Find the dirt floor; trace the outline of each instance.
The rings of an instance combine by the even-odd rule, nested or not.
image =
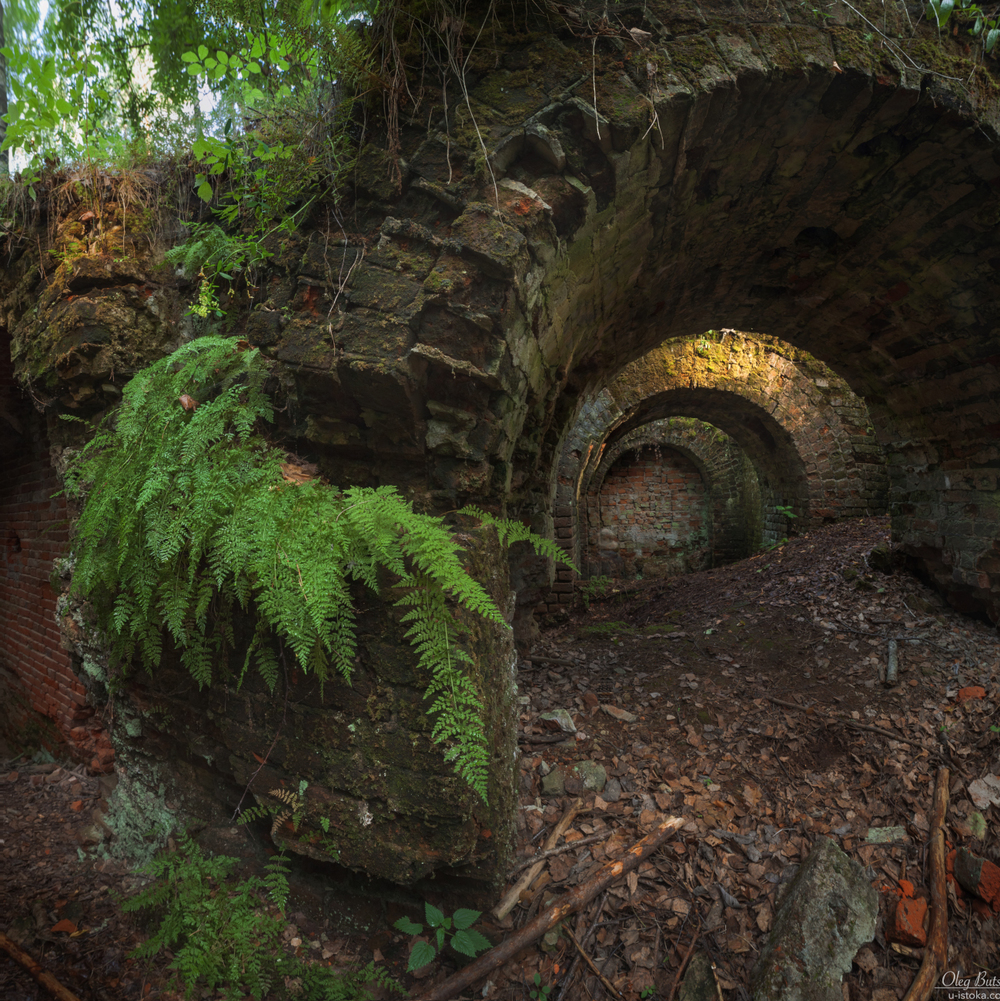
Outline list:
[[[1000,641],[995,627],[960,616],[888,556],[886,520],[870,519],[823,528],[739,564],[666,580],[592,583],[588,609],[581,598],[567,620],[546,630],[520,670],[520,861],[537,854],[576,797],[562,786],[572,764],[587,760],[603,765],[608,781],[599,794],[583,792],[583,808],[507,918],[484,917],[476,926],[497,943],[673,813],[685,824],[657,853],[568,922],[591,960],[624,999],[674,999],[679,971],[701,952],[714,962],[717,997],[746,999],[750,971],[774,921],[777,897],[819,835],[832,838],[862,866],[880,893],[881,911],[874,942],[860,951],[846,980],[849,1001],[903,999],[924,955],[921,947],[892,942],[896,905],[903,896],[929,897],[927,843],[935,776],[943,765],[950,770],[947,842],[1000,864],[1000,795],[991,799],[990,776],[1000,776]],[[104,792],[98,779],[68,765],[12,762],[0,768],[0,927],[84,1001],[177,997],[165,984],[167,956],[150,968],[126,957],[142,934],[114,899],[137,885],[126,866],[94,857],[94,814]],[[374,958],[389,967],[414,998],[454,971],[453,958],[443,958],[412,975],[404,972],[411,939],[387,927],[406,907],[388,906],[386,926],[350,937],[328,915],[292,900],[286,942],[329,962]],[[464,996],[504,1000],[601,998],[606,992],[565,935],[553,932],[495,970]],[[963,975],[1000,975],[1000,915],[949,883],[948,968]],[[0,1000],[27,1001],[48,996],[0,952]],[[898,648],[898,680],[890,686],[883,681],[891,639]],[[431,903],[455,907],[456,899],[428,894]],[[881,844],[877,829],[899,827]]]

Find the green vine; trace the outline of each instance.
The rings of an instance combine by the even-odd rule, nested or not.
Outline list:
[[[503,616],[483,587],[467,573],[460,559],[461,545],[440,518],[416,513],[393,487],[338,489],[300,472],[265,435],[274,413],[264,387],[270,366],[246,341],[208,336],[190,342],[136,375],[126,387],[120,407],[106,419],[66,473],[67,493],[84,501],[75,533],[73,591],[91,602],[121,679],[136,657],[150,673],[160,664],[166,634],[200,687],[227,676],[230,658],[242,653],[239,683],[252,663],[272,690],[279,675],[279,652],[287,647],[301,668],[324,682],[336,673],[349,682],[357,650],[351,584],[358,582],[377,594],[394,588],[421,673],[427,677],[433,740],[444,745],[456,772],[485,800],[488,757],[480,694],[464,668],[472,659],[457,641],[467,630],[453,610],[455,604],[505,628]],[[566,561],[561,549],[522,526],[469,507],[463,512],[494,526],[504,544],[528,541],[540,555]]]

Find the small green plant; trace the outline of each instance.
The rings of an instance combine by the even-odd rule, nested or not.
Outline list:
[[[456,910],[450,918],[428,902],[424,902],[425,919],[429,928],[433,933],[433,943],[428,941],[415,941],[411,947],[407,970],[411,972],[431,962],[443,947],[447,938],[452,948],[463,955],[474,957],[492,947],[487,938],[471,928],[482,912],[463,908]],[[419,936],[424,932],[424,926],[405,917],[394,922],[393,927],[405,934]]]
[[[652,985],[646,987],[641,991],[639,996],[642,1001],[648,1001],[654,997],[656,993],[656,987]]]
[[[307,780],[301,780],[298,793],[282,788],[276,788],[269,791],[269,795],[275,798],[280,805],[263,803],[243,811],[237,823],[244,824],[268,816],[273,816],[271,834],[273,839],[282,824],[290,820],[293,828],[296,832],[306,813],[305,789],[308,785]],[[322,818],[327,820],[327,828],[329,824],[328,818]]]
[[[578,591],[585,610],[589,610],[590,603],[606,596],[612,586],[612,578],[605,575],[591,577],[578,583]]]
[[[177,851],[162,853],[142,870],[154,882],[121,906],[126,913],[149,909],[161,918],[157,931],[131,954],[137,958],[151,958],[164,949],[173,954],[173,967],[188,999],[201,989],[221,990],[226,1001],[244,998],[247,993],[257,1000],[270,991],[312,1001],[365,1001],[373,997],[368,985],[400,990],[388,975],[370,963],[354,972],[339,975],[323,966],[308,964],[283,950],[281,936],[286,924],[283,911],[290,895],[286,871],[287,859],[279,854],[268,863],[265,877],[250,877],[237,884],[227,882],[239,860],[228,856],[207,857],[195,842],[182,833]]]
[[[992,17],[988,16],[974,0],[928,0],[926,7],[926,14],[929,20],[933,19],[939,31],[947,25],[953,13],[958,12],[972,20],[971,34],[976,37],[982,36],[982,46],[985,54],[991,53],[1000,38],[1000,21],[995,12]]]
[[[529,991],[529,995],[532,1001],[547,1001],[552,990],[552,986],[547,984],[542,984],[542,979],[540,974],[536,972],[531,983],[535,986]]]
[[[790,505],[776,505],[775,510],[778,514],[787,518],[794,519],[797,517]]]

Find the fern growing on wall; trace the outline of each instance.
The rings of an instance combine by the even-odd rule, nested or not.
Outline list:
[[[481,585],[462,566],[459,543],[440,518],[419,514],[391,487],[338,489],[314,479],[296,484],[282,477],[283,454],[262,433],[274,416],[265,387],[269,365],[247,342],[213,336],[196,339],[136,375],[125,389],[121,406],[105,421],[66,474],[67,492],[84,500],[75,535],[73,590],[90,601],[123,676],[136,658],[151,672],[160,662],[164,633],[169,634],[184,664],[201,687],[212,683],[235,649],[234,616],[240,608],[254,614],[256,626],[243,652],[239,681],[252,665],[273,689],[278,677],[277,638],[289,649],[302,669],[325,681],[334,672],[349,680],[357,650],[351,582],[361,582],[378,594],[385,569],[394,577],[410,640],[427,677],[434,736],[457,772],[485,800],[488,757],[479,691],[463,668],[470,656],[456,643],[464,628],[452,610],[455,603],[501,626],[503,615]],[[495,526],[504,542],[528,540],[540,555],[565,560],[559,547],[520,526],[469,508],[468,512]]]

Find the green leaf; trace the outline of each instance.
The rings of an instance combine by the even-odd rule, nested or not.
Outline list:
[[[210,56],[205,59],[204,60],[203,64],[207,70],[211,70],[216,68],[218,64],[217,60]]]
[[[246,68],[251,74],[261,74],[262,71],[260,65],[256,61],[252,61],[247,63]]]
[[[468,929],[478,920],[482,912],[465,908],[460,908],[455,911],[453,915],[453,920],[455,928],[460,929]]]
[[[394,922],[393,927],[405,934],[410,935],[418,935],[422,933],[423,929],[423,925],[416,923],[404,916]]]
[[[984,43],[984,48],[987,53],[991,52],[1000,38],[1000,29],[994,28],[987,32]]]
[[[219,49],[216,54],[218,62],[224,65],[229,65],[229,57],[227,53]]]
[[[444,916],[443,912],[425,900],[425,916],[429,926],[435,928],[443,924],[444,920]]]
[[[198,59],[203,62],[205,61],[209,54],[209,49],[204,45],[202,44],[198,46]]]
[[[474,930],[467,930],[463,929],[456,932],[451,941],[452,948],[466,956],[474,957],[492,948],[490,941],[482,934]]]
[[[429,942],[420,941],[415,943],[410,953],[407,971],[412,972],[426,965],[434,959],[437,953],[433,946]]]
[[[198,57],[193,51],[188,51],[181,54],[181,60],[186,63],[198,62]]]
[[[206,179],[197,187],[196,192],[197,196],[206,203],[211,202],[214,192],[211,184]]]
[[[970,814],[968,819],[972,837],[977,838],[981,838],[985,837],[987,829],[987,823],[982,813],[975,811]]]
[[[203,67],[198,63],[194,63],[187,66],[187,73],[193,76],[196,76],[202,73]]]

